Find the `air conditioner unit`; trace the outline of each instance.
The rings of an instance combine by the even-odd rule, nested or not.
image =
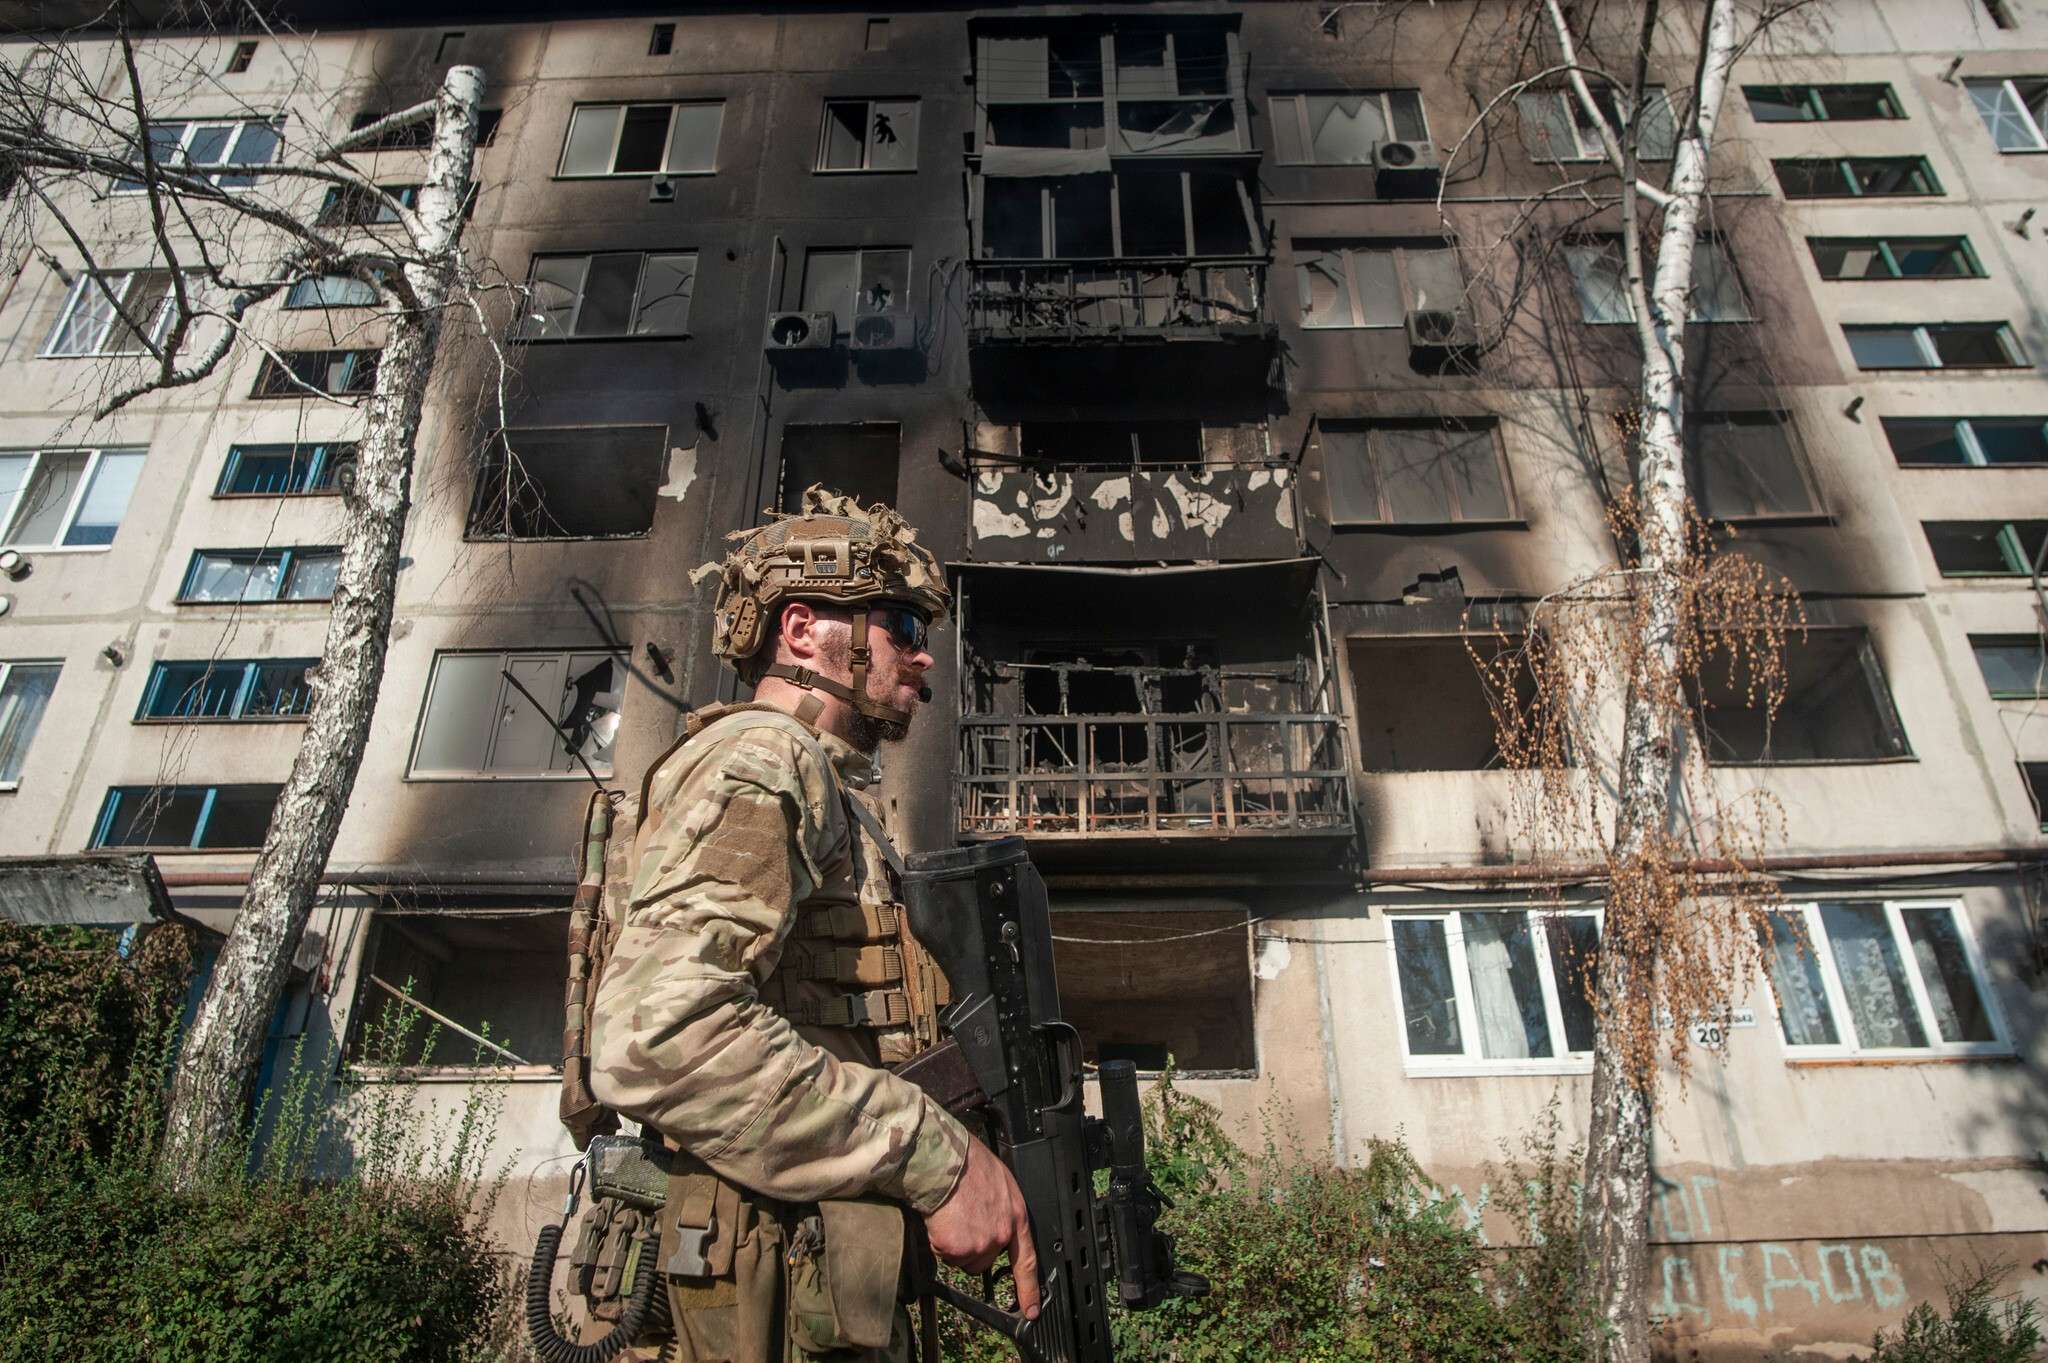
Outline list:
[[[828,350],[834,343],[835,319],[831,312],[785,312],[769,314],[764,347],[767,351]]]
[[[908,350],[914,348],[914,329],[910,316],[903,312],[880,312],[856,316],[851,335],[851,349],[858,352],[876,352]]]
[[[1403,141],[1382,141],[1374,144],[1373,151],[1377,194],[1383,198],[1434,197],[1441,180],[1440,159],[1435,147],[1427,143]]]
[[[1417,309],[1406,312],[1404,321],[1411,352],[1444,355],[1476,349],[1478,340],[1476,328],[1468,313],[1452,309]]]

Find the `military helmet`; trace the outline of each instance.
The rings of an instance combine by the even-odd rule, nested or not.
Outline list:
[[[902,719],[901,711],[873,706],[862,694],[867,663],[865,604],[891,602],[907,604],[936,620],[946,615],[952,602],[941,565],[929,550],[915,542],[917,533],[891,508],[879,501],[863,509],[855,498],[813,484],[804,492],[799,513],[773,513],[770,523],[729,533],[732,548],[723,559],[702,565],[690,575],[693,583],[715,574],[719,579],[713,606],[713,650],[745,675],[781,675],[839,696],[866,713]],[[748,666],[773,637],[781,605],[790,601],[811,601],[857,608],[852,651],[854,685],[851,692],[802,668]]]

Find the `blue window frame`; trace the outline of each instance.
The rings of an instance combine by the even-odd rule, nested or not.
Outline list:
[[[342,551],[333,547],[289,547],[270,549],[196,549],[176,599],[181,603],[300,601],[325,601],[332,598]]]
[[[229,785],[122,786],[109,788],[97,819],[90,844],[91,848],[126,847],[195,850],[253,850],[261,846],[273,807],[282,790],[282,784],[233,784]]]
[[[218,497],[328,495],[338,492],[338,476],[355,461],[356,449],[354,443],[312,444],[237,445],[231,448],[215,493]]]
[[[307,673],[318,663],[314,658],[290,659],[210,660],[157,663],[152,671],[136,718],[137,722],[170,721],[203,721],[244,722],[303,719],[310,710],[311,691]]]

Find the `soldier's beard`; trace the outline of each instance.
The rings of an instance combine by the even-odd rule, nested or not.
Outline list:
[[[849,744],[864,755],[872,755],[883,742],[899,742],[907,736],[909,722],[878,718],[849,707],[846,737]],[[850,653],[847,637],[835,631],[826,637],[822,651],[824,661],[843,674],[850,676]],[[879,705],[888,705],[897,683],[872,670],[866,679],[865,698]]]

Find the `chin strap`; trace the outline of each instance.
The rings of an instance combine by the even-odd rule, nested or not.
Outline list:
[[[881,704],[866,696],[866,678],[872,658],[867,642],[868,610],[856,607],[853,613],[850,653],[852,686],[848,686],[803,667],[791,664],[774,664],[764,670],[762,676],[782,678],[803,689],[822,691],[850,705],[858,712],[871,718],[907,725],[912,719],[911,713]]]

